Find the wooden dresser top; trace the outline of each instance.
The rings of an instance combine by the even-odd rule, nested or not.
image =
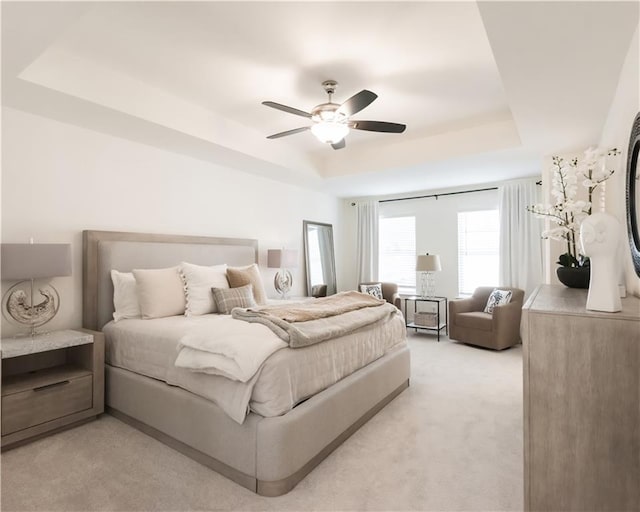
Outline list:
[[[640,321],[640,299],[629,295],[621,299],[622,305],[622,311],[613,313],[586,310],[587,290],[583,289],[574,289],[559,285],[541,285],[532,293],[522,309],[531,313],[550,314],[560,314],[614,319],[635,320]]]

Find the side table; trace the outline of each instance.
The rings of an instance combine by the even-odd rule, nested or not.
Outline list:
[[[61,330],[33,337],[3,338],[0,344],[2,366],[1,417],[1,444],[2,450],[23,444],[28,441],[83,423],[104,412],[104,335],[100,332],[84,330]]]
[[[414,328],[416,331],[421,330],[436,331],[437,335],[437,340],[439,343],[440,337],[440,333],[444,328],[447,335],[448,335],[448,299],[445,297],[434,296],[434,297],[407,296],[404,297],[406,324],[407,328]],[[436,322],[434,326],[428,326],[416,324],[415,322],[408,322],[408,302],[413,300],[414,306],[414,317],[417,312],[417,306],[418,302],[428,302],[436,304],[436,310],[435,314],[436,318]],[[441,309],[441,305],[444,305],[444,323],[442,320]]]

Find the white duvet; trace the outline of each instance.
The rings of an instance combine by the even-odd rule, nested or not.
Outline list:
[[[108,323],[103,329],[106,339],[106,358],[108,364],[122,368],[178,386],[217,404],[236,422],[242,423],[250,410],[265,417],[279,416],[286,413],[303,400],[323,390],[390,351],[406,344],[406,329],[401,314],[384,324],[365,328],[345,336],[302,348],[290,349],[265,326],[240,321],[224,315],[205,315],[194,317],[179,316],[149,320],[131,319]],[[209,373],[193,371],[174,365],[180,357],[193,360],[183,363],[202,368],[209,368]],[[231,339],[224,341],[204,337],[204,332],[231,332]],[[250,332],[256,336],[250,339],[246,337]]]
[[[179,341],[178,347],[179,353],[174,366],[193,371],[222,376],[242,382],[247,382],[254,376],[267,358],[276,351],[288,346],[265,325],[253,324],[236,320],[227,315],[218,315],[214,324],[208,324],[191,328]]]

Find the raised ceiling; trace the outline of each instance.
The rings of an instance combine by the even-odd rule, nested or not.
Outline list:
[[[272,178],[318,188],[343,197],[404,192],[494,181],[536,174],[543,154],[584,147],[598,140],[638,18],[637,3],[583,2],[208,2],[2,3],[3,104]],[[354,118],[407,123],[407,131],[401,135],[351,131],[344,150],[334,151],[307,132],[276,140],[265,140],[267,135],[307,124],[305,119],[261,106],[261,101],[270,100],[307,110],[327,99],[320,83],[329,78],[340,82],[334,100],[340,102],[366,87],[380,97]]]

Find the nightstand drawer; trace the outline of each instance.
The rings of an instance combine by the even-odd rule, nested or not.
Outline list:
[[[6,435],[11,433],[58,418],[91,408],[93,399],[93,385],[91,374],[74,378],[61,379],[56,382],[52,382],[34,387],[34,388],[2,396],[2,436]]]

